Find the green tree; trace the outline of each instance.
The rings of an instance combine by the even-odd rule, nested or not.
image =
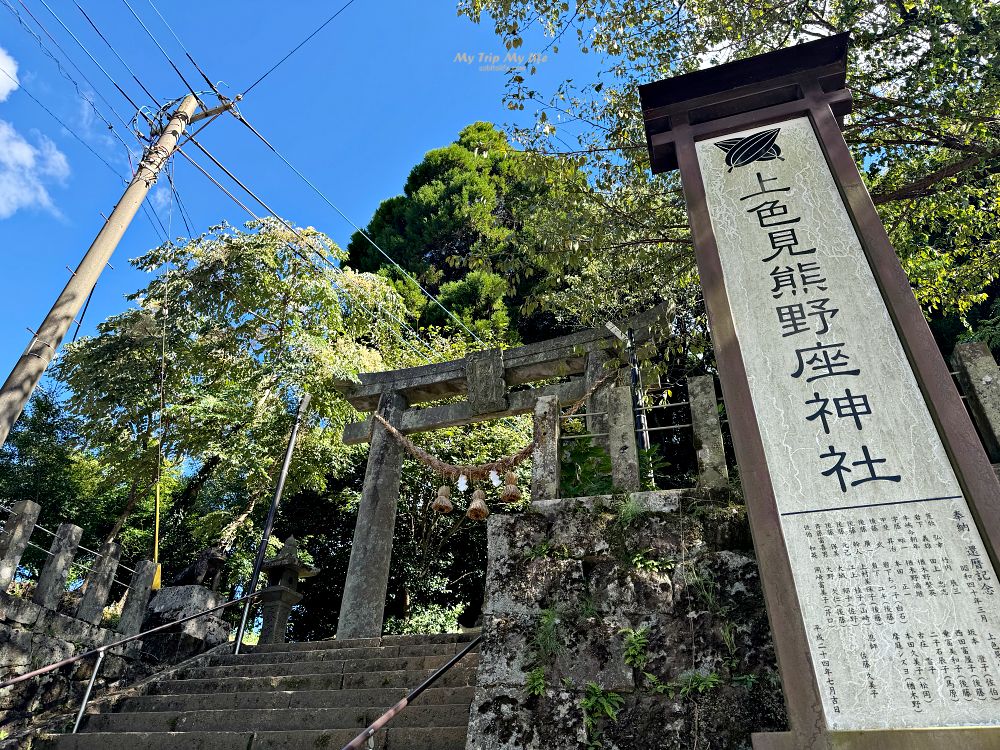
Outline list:
[[[675,7],[648,0],[512,0],[459,0],[459,12],[478,22],[487,14],[507,48],[521,47],[528,38],[548,37],[547,54],[557,54],[561,45],[572,44],[602,59],[599,75],[543,88],[536,76],[537,66],[511,73],[505,102],[512,109],[534,111],[534,124],[512,129],[513,140],[529,151],[554,154],[586,170],[592,181],[571,212],[572,225],[543,215],[536,223],[549,246],[581,247],[582,252],[555,258],[525,254],[512,260],[571,277],[565,289],[540,301],[556,310],[568,298],[585,297],[603,277],[611,281],[600,299],[615,308],[647,303],[632,290],[677,290],[695,281],[677,175],[650,176],[637,90],[638,85],[717,63],[749,56],[846,30],[853,38],[848,81],[856,107],[844,130],[921,304],[928,315],[953,317],[968,330],[968,316],[989,298],[1000,267],[996,221],[1000,180],[1000,5],[982,0],[946,0],[934,3],[867,0],[768,0],[751,4],[726,0],[702,0]],[[570,153],[564,153],[569,121],[587,126]]]
[[[552,282],[537,264],[509,261],[513,258],[538,256],[555,251],[542,247],[543,239],[532,224],[540,206],[568,205],[567,196],[586,187],[585,175],[571,166],[539,158],[513,148],[505,136],[490,123],[478,122],[463,129],[455,143],[429,152],[412,170],[401,194],[382,202],[369,223],[365,235],[355,233],[348,247],[351,268],[385,274],[407,301],[412,319],[420,324],[440,326],[446,333],[467,334],[470,319],[490,320],[489,325],[500,331],[508,329],[526,339],[548,336],[558,329],[554,317],[531,316],[535,308],[522,309],[536,288]],[[451,303],[462,309],[461,324],[424,295],[417,283],[430,293],[449,298],[444,306],[451,309]],[[406,270],[406,276],[372,245],[373,241]],[[509,310],[523,313],[511,318]]]
[[[306,390],[314,396],[309,421],[302,432],[288,491],[323,487],[328,476],[351,464],[351,451],[339,444],[339,427],[354,417],[354,411],[336,396],[335,384],[355,378],[358,372],[404,363],[395,322],[403,313],[401,300],[382,277],[337,269],[344,256],[323,234],[307,228],[294,235],[277,221],[248,225],[248,232],[221,225],[182,245],[166,244],[133,261],[138,268],[156,274],[146,287],[129,296],[135,307],[100,324],[97,335],[68,346],[54,373],[70,390],[63,407],[77,422],[82,439],[107,470],[130,484],[130,494],[109,537],[118,534],[136,508],[150,503],[161,453],[165,467],[186,470],[185,487],[165,500],[165,514],[171,518],[170,530],[192,544],[229,546],[249,535],[254,515],[260,515],[271,493],[299,394]]]
[[[81,450],[79,438],[80,426],[77,419],[63,409],[62,393],[55,383],[47,383],[37,390],[0,451],[0,503],[7,507],[19,500],[31,500],[41,505],[39,524],[51,530],[66,520],[83,528],[83,545],[94,547],[115,518],[116,510],[123,501],[127,488],[102,466],[93,454]],[[25,565],[38,568],[44,560],[44,553],[29,547],[23,559]],[[123,540],[124,553],[127,557],[142,543],[141,532]],[[44,546],[43,539],[35,538],[36,543]]]

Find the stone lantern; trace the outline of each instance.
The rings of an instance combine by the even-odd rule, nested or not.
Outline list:
[[[263,563],[262,572],[266,575],[268,587],[261,592],[262,612],[262,627],[258,643],[284,643],[288,621],[292,607],[304,597],[298,590],[298,580],[318,575],[320,569],[299,563],[296,539],[290,536],[276,555]]]

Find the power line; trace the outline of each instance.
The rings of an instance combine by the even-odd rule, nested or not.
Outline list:
[[[207,109],[195,90],[187,80],[155,36],[152,33],[129,3],[128,0],[121,0],[149,37],[160,51],[164,57],[190,92],[198,99],[198,103],[203,109]]]
[[[271,215],[297,236],[311,245],[302,235],[249,188],[203,146],[197,141],[192,138],[191,142],[208,158],[234,182]],[[419,334],[410,327],[403,321],[393,318],[399,323],[410,331],[429,351],[434,352],[433,348],[419,337]],[[342,269],[330,262],[323,254],[319,255],[325,262],[336,270],[342,273]]]
[[[416,285],[425,296],[442,310],[479,343],[486,345],[484,341],[422,285],[394,259],[385,251],[358,225],[354,222],[338,207],[309,179],[299,170],[244,118],[241,112],[235,112],[236,118],[247,127],[288,167],[314,191],[326,204],[332,208],[360,234],[373,247],[408,279]]]
[[[162,230],[162,224],[159,230],[151,215],[151,210],[147,205],[148,201],[144,201],[140,206],[148,222],[153,230],[153,232],[160,240],[164,244],[167,242],[167,238]],[[152,212],[154,216],[156,212]]]
[[[179,153],[221,191],[256,221],[261,224],[265,223],[262,219],[182,149],[178,148]],[[425,354],[416,349],[400,332],[396,331],[397,337],[402,344],[426,363],[429,364],[433,361]],[[267,209],[268,213],[311,247],[315,249],[312,243],[278,215]],[[431,351],[433,351],[405,321],[401,321],[390,313],[385,314],[415,335],[413,336]],[[290,243],[288,243],[293,253],[316,270],[323,271],[316,267],[314,262],[305,256]],[[266,204],[252,193],[227,170],[222,166],[223,170],[259,203],[266,208]],[[333,271],[343,273],[341,269],[327,259],[321,251],[316,253]],[[378,323],[378,317],[360,301],[353,299],[349,301],[355,302]],[[215,162],[214,157],[208,156]]]
[[[221,96],[217,90],[215,85],[194,59],[183,42],[167,20],[154,4],[151,0],[147,0],[148,3],[180,46],[188,59],[206,82],[213,90],[217,95]]]
[[[87,103],[101,121],[102,120],[127,150],[131,149],[130,145],[119,135],[114,126],[97,107],[93,99],[84,92],[79,83],[63,66],[60,61],[45,44],[39,35],[32,29],[28,25],[17,9],[7,0],[0,0],[3,4],[16,18],[22,29],[34,39],[42,50],[56,65],[61,75],[73,85],[79,97]],[[114,107],[109,103],[48,30],[23,2],[19,0],[20,4],[25,11],[62,54],[69,63],[111,111],[114,115],[131,134],[131,129]]]
[[[134,136],[136,135],[131,129],[128,123],[118,111],[103,94],[99,87],[94,84],[83,70],[78,66],[73,58],[63,47],[42,21],[25,5],[24,0],[18,0],[19,4],[52,42],[70,64],[110,110],[119,122]],[[74,80],[74,85],[78,85]]]
[[[313,244],[286,221],[271,210],[265,202],[261,199],[196,141],[192,142],[218,167],[258,203],[273,217],[309,245]],[[215,185],[257,221],[261,222],[260,218],[187,154],[178,147],[180,153]],[[436,352],[408,323],[387,312],[387,316],[413,335],[433,356],[440,358],[440,353]],[[414,348],[412,344],[404,338],[401,330],[392,329],[400,342],[428,364],[432,363],[432,358]],[[512,417],[506,417],[500,420],[510,427],[524,433],[524,427]],[[321,253],[316,254],[335,272],[343,273],[342,269],[332,263]],[[378,316],[361,302],[355,299],[349,299],[355,302],[378,323]],[[289,246],[296,255],[304,260],[317,270],[313,262],[305,258],[289,242]]]
[[[107,167],[111,172],[121,179],[125,183],[129,183],[111,164],[87,143],[70,127],[27,89],[24,84],[11,76],[6,69],[0,67],[0,71],[28,96],[51,117],[66,130],[89,151]]]
[[[278,61],[246,89],[242,92],[244,96],[248,93],[272,73],[290,57],[314,37],[351,5],[356,0],[349,0],[346,3],[294,48]]]
[[[72,37],[77,44],[85,53],[91,61],[95,64],[118,91],[129,103],[137,112],[141,109],[138,105],[107,71],[93,55],[89,50],[52,9],[45,0],[39,0],[42,4],[55,19],[64,30]]]
[[[173,198],[177,205],[179,213],[186,230],[188,238],[193,238],[193,231],[191,227],[193,221],[189,221],[190,217],[187,213],[174,182],[173,174],[174,170],[172,161],[167,170],[167,175],[168,181]]]
[[[100,29],[76,0],[72,0],[74,4],[102,40],[118,60],[125,68],[134,80],[159,109],[161,106],[157,99],[141,81],[128,64],[117,51]]]
[[[170,238],[170,233],[166,227],[165,227],[154,206],[150,202],[150,210],[158,225],[162,233],[163,243],[169,242]],[[149,200],[148,195],[142,204],[145,205]]]
[[[434,356],[440,360],[440,354],[413,329],[409,324],[384,310],[379,306],[380,311],[410,333],[430,352],[431,356],[419,351],[403,335],[402,330],[390,328],[400,342],[427,364],[431,364]],[[270,209],[269,206],[196,141],[192,142],[218,167],[269,213],[273,217],[311,247],[312,243],[286,221]],[[217,187],[259,223],[263,223],[260,218],[182,149],[178,148],[179,152]],[[377,324],[379,316],[358,299],[349,298],[348,302],[354,302],[373,318]],[[514,429],[524,433],[523,425],[512,418],[508,417],[501,420]],[[316,252],[320,259],[335,272],[343,273],[343,270],[334,264],[320,252]],[[304,257],[292,244],[288,243],[293,252],[315,269],[322,273],[322,269],[317,269],[315,263]]]

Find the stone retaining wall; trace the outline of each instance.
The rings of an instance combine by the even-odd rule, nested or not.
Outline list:
[[[536,502],[529,513],[493,516],[489,517],[487,592],[478,685],[471,716],[468,750],[556,750],[584,748],[673,749],[750,748],[750,733],[784,728],[784,708],[758,576],[742,505],[720,503],[717,494],[690,490]]]

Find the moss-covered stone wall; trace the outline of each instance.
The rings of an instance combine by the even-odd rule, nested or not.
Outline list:
[[[615,748],[634,750],[749,749],[751,732],[784,730],[784,707],[757,570],[742,505],[694,490],[571,499],[535,503],[527,513],[491,516],[488,530],[489,562],[479,682],[471,716],[468,750]]]

